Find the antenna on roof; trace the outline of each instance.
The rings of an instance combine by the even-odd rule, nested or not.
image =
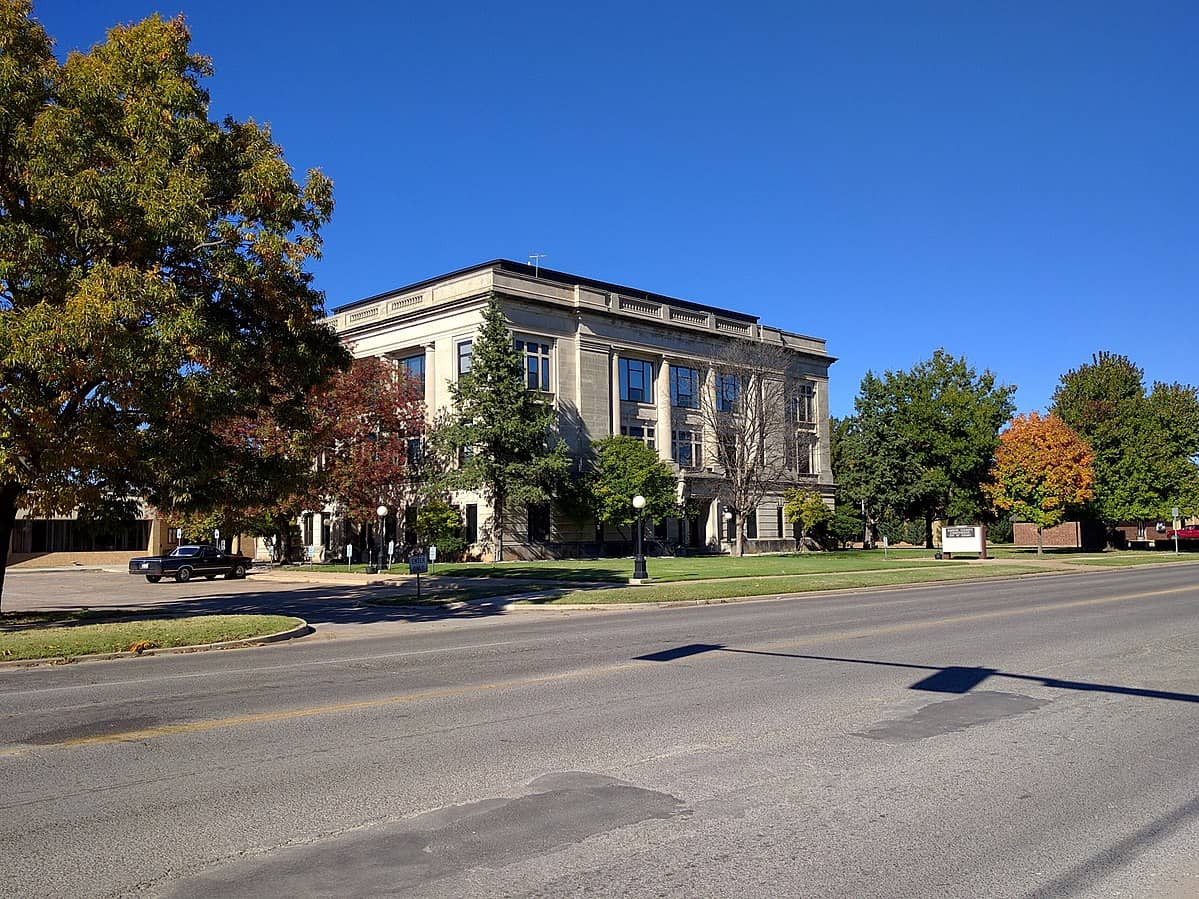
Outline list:
[[[549,254],[541,253],[532,253],[528,257],[535,270],[535,277],[539,277],[539,268],[540,260],[546,257]]]

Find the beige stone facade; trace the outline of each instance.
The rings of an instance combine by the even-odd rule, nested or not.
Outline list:
[[[623,432],[650,442],[678,476],[680,496],[691,498],[694,517],[658,524],[654,539],[668,547],[718,550],[727,547],[727,520],[715,489],[720,478],[699,413],[680,400],[682,392],[712,391],[723,360],[738,342],[758,342],[779,348],[787,359],[786,377],[803,393],[800,445],[808,448],[787,482],[818,488],[831,506],[834,486],[829,460],[828,371],[833,360],[821,339],[785,332],[761,323],[755,316],[499,259],[340,307],[327,320],[357,356],[384,356],[423,374],[430,418],[451,402],[449,386],[461,373],[490,295],[500,302],[540,388],[551,394],[559,415],[559,432],[581,470],[592,440]],[[630,538],[627,534],[597,532],[593,522],[572,521],[553,509],[548,522],[538,513],[512,532],[513,554],[526,557],[594,553]],[[794,548],[794,534],[782,521],[782,491],[788,484],[780,483],[748,522],[750,551]],[[467,535],[475,536],[490,514],[480,496],[462,494],[454,498],[471,516]]]

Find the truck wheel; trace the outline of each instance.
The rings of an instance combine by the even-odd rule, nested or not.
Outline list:
[[[146,575],[145,578],[150,583],[159,583],[163,577],[161,575]]]
[[[234,569],[232,573],[232,578],[237,579],[244,579],[246,576],[246,569],[244,564],[238,564]]]
[[[182,583],[190,581],[192,574],[190,567],[182,567],[177,572],[175,576],[176,581]]]

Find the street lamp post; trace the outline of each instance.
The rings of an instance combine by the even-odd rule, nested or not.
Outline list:
[[[383,571],[384,534],[385,520],[389,512],[388,506],[381,504],[375,510],[379,519],[378,542],[379,550],[378,554],[379,558],[378,570]]]
[[[634,563],[633,580],[638,581],[648,580],[645,557],[643,551],[643,512],[646,502],[642,495],[638,494],[633,497],[632,502],[633,506],[637,512],[637,518],[636,553]]]

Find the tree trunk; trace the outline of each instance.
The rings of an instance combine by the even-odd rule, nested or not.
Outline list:
[[[1042,557],[1043,553],[1042,535],[1043,531],[1042,526],[1038,526],[1036,531],[1037,535],[1037,555]]]
[[[492,515],[493,532],[492,536],[493,548],[493,562],[503,562],[505,516],[504,511],[505,497],[501,494],[497,493]]]
[[[744,519],[742,515],[738,514],[736,518],[735,551],[737,557],[742,557],[744,554]]]
[[[933,517],[925,515],[925,549],[934,549],[933,528]]]
[[[276,534],[275,544],[273,554],[273,561],[277,564],[286,560],[288,547],[286,545],[286,539],[285,535],[289,533],[289,520],[283,516],[279,516],[274,519],[273,524]]]
[[[9,482],[0,486],[0,612],[2,612],[2,601],[4,581],[9,552],[10,541],[14,526],[18,503],[18,499],[23,495],[24,491],[18,484]]]

